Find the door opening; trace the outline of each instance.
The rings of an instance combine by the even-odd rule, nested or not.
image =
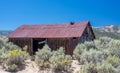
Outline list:
[[[39,39],[33,39],[33,53],[34,55],[37,50],[38,52],[38,49],[42,49],[45,44],[46,42],[47,44],[47,40],[45,38],[41,38]]]

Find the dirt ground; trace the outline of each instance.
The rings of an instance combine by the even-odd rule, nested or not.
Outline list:
[[[52,73],[52,72],[47,70],[45,71],[40,71],[38,67],[36,65],[34,61],[27,60],[26,63],[25,69],[17,72],[13,72],[16,73]],[[79,73],[80,67],[79,63],[77,62],[79,61],[73,60],[72,65],[72,67],[71,67],[73,71],[71,72],[74,73]],[[11,72],[7,72],[3,70],[0,68],[0,73],[9,73]]]

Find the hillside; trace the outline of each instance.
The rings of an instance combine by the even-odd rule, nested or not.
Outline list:
[[[95,32],[96,38],[98,38],[103,36],[107,36],[115,39],[120,39],[120,26],[109,25],[107,26],[97,28],[93,28],[94,34]]]
[[[2,35],[7,36],[13,31],[9,30],[0,30],[0,37]]]
[[[111,25],[107,25],[109,26],[105,26],[97,29],[101,32],[110,32],[118,34],[120,34],[120,26]]]

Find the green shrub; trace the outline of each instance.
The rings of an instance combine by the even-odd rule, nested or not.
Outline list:
[[[16,72],[18,68],[19,67],[15,64],[11,64],[13,65],[9,65],[6,70],[10,72]]]
[[[74,55],[76,59],[80,62],[82,62],[82,63],[87,61],[88,62],[95,62],[93,61],[97,62],[98,61],[99,62],[106,59],[109,55],[117,55],[120,59],[120,40],[116,40],[106,37],[103,37],[99,38],[99,40],[95,40],[92,42],[85,42],[84,44],[80,44],[77,46],[76,47],[74,51]],[[85,48],[86,49],[81,49],[81,48]]]
[[[103,42],[106,42],[107,45],[111,40],[114,40],[110,37],[100,37],[99,40]]]
[[[90,63],[86,63],[86,64],[81,66],[80,71],[80,73],[97,73],[97,69],[96,64]]]
[[[80,73],[117,73],[117,69],[114,68],[111,64],[107,63],[99,63],[95,64],[91,63],[86,63],[88,64],[83,65],[80,70]]]
[[[120,40],[114,40],[110,42],[109,45],[109,49],[108,49],[111,55],[117,55],[120,59]]]
[[[114,55],[115,56],[110,56],[104,61],[111,64],[112,66],[117,67],[118,66],[120,61],[119,57],[118,57]]]
[[[12,44],[14,43],[9,42],[8,38],[3,36],[1,37],[0,38],[0,63],[3,68],[5,68],[5,70],[10,71],[15,71],[19,69],[19,67],[23,65],[23,63],[26,63],[24,62],[29,56],[29,55],[26,51],[22,51],[21,48],[16,45]],[[28,48],[26,47],[24,48],[22,49],[24,49]]]
[[[86,46],[86,50],[90,50],[91,48],[96,49],[96,48],[93,41],[88,42],[87,40],[84,44]]]
[[[26,51],[23,51],[19,49],[14,50],[10,51],[7,59],[7,65],[13,65],[11,64],[21,65],[22,63],[22,61],[23,63],[25,59],[26,60],[29,55]]]
[[[23,66],[24,62],[29,56],[29,54],[25,51],[23,51],[19,49],[14,49],[16,50],[11,50],[8,55],[6,62],[5,61],[6,67],[5,66],[6,70],[11,71],[13,68],[13,71],[16,70],[16,67],[21,68],[19,67]],[[12,65],[12,69],[11,67]]]
[[[120,72],[120,65],[116,68],[117,72],[118,73]]]
[[[98,39],[100,40],[94,40],[94,43],[92,43],[90,42],[88,46],[94,46],[96,47],[93,47],[88,50],[83,51],[82,54],[78,55],[80,56],[80,62],[84,64],[83,65],[80,70],[80,73],[119,73],[120,71],[120,62],[119,64],[120,60],[120,40],[116,40],[106,37],[102,37],[100,38]],[[86,48],[89,49],[89,48],[89,47]],[[85,42],[84,44],[86,44]]]
[[[36,52],[35,59],[36,64],[41,68],[44,68],[49,67],[49,63],[50,65],[49,60],[49,59],[51,56],[52,55],[51,50],[48,45],[45,45],[43,48],[38,50],[38,52]]]
[[[111,64],[107,63],[103,63],[98,65],[97,66],[97,73],[117,73],[117,71]]]
[[[101,62],[104,58],[104,56],[102,52],[96,50],[91,48],[89,51],[83,51],[85,52],[81,54],[80,57],[81,58],[80,61],[81,64],[90,63],[90,62],[94,63]]]
[[[86,48],[84,44],[78,44],[74,50],[73,52],[75,59],[78,59],[76,60],[80,61],[80,57],[84,50],[86,50]]]
[[[4,61],[4,59],[5,61],[8,56],[9,51],[5,49],[5,47],[1,48],[3,49],[0,49],[0,63],[1,65]]]
[[[15,46],[12,42],[9,42],[9,39],[7,37],[3,36],[1,37],[0,38],[0,48],[5,47],[5,49],[9,50],[13,50],[17,48],[20,49],[20,46],[19,48],[16,44]]]
[[[7,37],[3,36],[1,37],[0,38],[0,48],[5,47],[5,46],[8,42],[9,41]]]
[[[53,54],[49,61],[50,61],[51,65],[50,63],[50,66],[54,72],[64,71],[69,72],[70,70],[71,65],[72,61],[72,59],[70,55],[65,55],[65,51],[64,48],[60,47],[57,51],[53,51]]]
[[[102,50],[109,49],[109,43],[114,39],[112,39],[108,37],[101,37],[97,40],[94,40],[95,47],[99,50],[101,51]]]
[[[100,51],[105,50],[105,49],[101,41],[99,40],[94,40],[94,42],[96,49]]]
[[[42,69],[50,68],[51,69],[55,72],[56,71],[69,71],[71,66],[72,58],[70,55],[65,55],[65,51],[64,48],[61,47],[61,48],[56,51],[51,51],[51,49],[47,46],[49,45],[45,45],[42,49],[38,50],[38,52],[36,52],[35,59],[35,61],[39,68]]]

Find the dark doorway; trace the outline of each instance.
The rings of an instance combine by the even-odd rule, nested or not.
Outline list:
[[[43,39],[33,39],[33,53],[34,55],[37,50],[38,52],[38,49],[42,49],[46,42],[47,42],[45,38],[41,38]]]

